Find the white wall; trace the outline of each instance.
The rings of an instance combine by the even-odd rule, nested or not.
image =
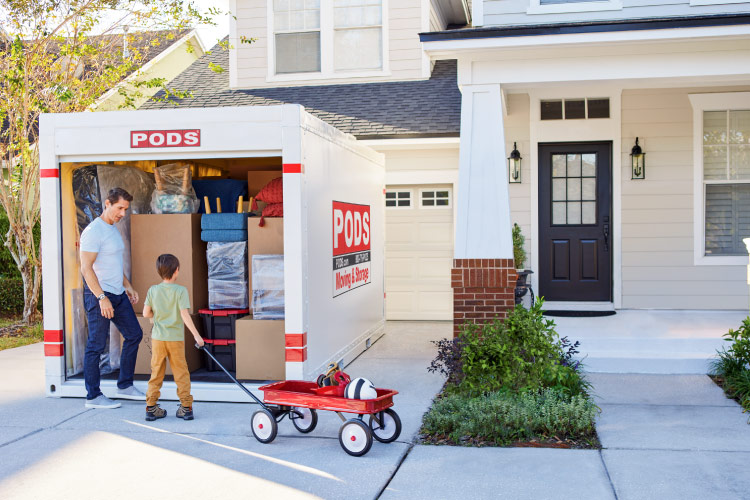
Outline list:
[[[511,223],[516,223],[520,226],[525,239],[526,260],[524,268],[530,269],[535,246],[531,236],[531,198],[532,186],[531,181],[530,142],[529,103],[529,94],[508,94],[506,103],[508,114],[505,119],[506,152],[513,151],[514,140],[522,157],[522,169],[521,176],[522,184],[509,184],[509,191],[511,211]],[[504,166],[507,170],[507,160]]]

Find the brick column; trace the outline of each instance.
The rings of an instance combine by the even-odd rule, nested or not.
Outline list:
[[[478,324],[484,324],[492,321],[497,317],[504,319],[508,310],[514,307],[514,293],[517,277],[513,259],[454,259],[451,277],[453,290],[454,332],[454,337],[458,335],[461,325],[467,322]]]

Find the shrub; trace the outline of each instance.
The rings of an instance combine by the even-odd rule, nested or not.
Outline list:
[[[8,249],[2,244],[2,240],[0,240],[0,277],[16,277],[20,278],[20,273]],[[9,221],[6,213],[4,209],[0,206],[0,238],[4,239],[9,229]],[[38,249],[40,248],[41,232],[41,227],[38,223],[33,230],[36,247]]]
[[[750,316],[745,319],[740,327],[736,330],[730,329],[728,333],[724,335],[725,340],[732,343],[727,352],[741,364],[746,369],[750,369]]]
[[[544,389],[536,391],[526,391],[515,393],[505,390],[474,397],[462,394],[446,395],[436,401],[430,411],[425,415],[422,432],[429,435],[442,435],[457,443],[474,438],[500,445],[507,445],[518,440],[527,440],[538,437],[545,438],[555,436],[563,439],[571,437],[592,436],[595,430],[594,423],[598,409],[592,401],[583,395],[571,396],[558,389]]]
[[[744,412],[750,412],[750,317],[747,317],[736,331],[731,329],[724,335],[725,340],[732,343],[728,348],[723,348],[717,352],[718,357],[713,363],[712,369],[713,373],[721,378],[724,391],[728,396],[737,400],[742,406]]]
[[[24,305],[24,296],[23,283],[20,278],[12,278],[0,277],[0,315],[6,316],[9,315],[18,315],[23,313]]]
[[[526,258],[526,253],[524,248],[525,238],[522,234],[520,226],[515,222],[512,231],[512,235],[514,259],[516,269],[524,269],[524,266]]]

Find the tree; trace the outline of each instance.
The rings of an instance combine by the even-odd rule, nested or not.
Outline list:
[[[182,30],[198,24],[213,24],[212,17],[221,12],[212,8],[206,13],[199,12],[191,0],[0,0],[0,12],[3,27],[0,32],[0,158],[2,173],[0,180],[0,203],[8,216],[9,230],[0,239],[10,252],[23,280],[25,300],[23,320],[29,324],[36,318],[41,276],[41,249],[34,243],[33,229],[40,219],[38,121],[40,113],[78,112],[92,109],[100,96],[137,70],[150,53]],[[170,90],[163,79],[140,80],[136,77],[133,84],[118,90],[126,96],[125,105],[131,104],[143,87],[161,87],[167,95],[181,97],[180,92]],[[124,39],[128,42],[128,53],[123,54]]]

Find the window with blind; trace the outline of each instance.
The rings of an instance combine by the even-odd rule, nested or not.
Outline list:
[[[748,254],[742,239],[750,236],[750,110],[703,111],[703,175],[705,210],[705,256],[743,256]]]
[[[345,71],[382,68],[382,9],[381,0],[334,0],[334,71]]]
[[[321,66],[320,0],[273,0],[275,55],[275,69],[277,74],[315,72],[320,72]]]

